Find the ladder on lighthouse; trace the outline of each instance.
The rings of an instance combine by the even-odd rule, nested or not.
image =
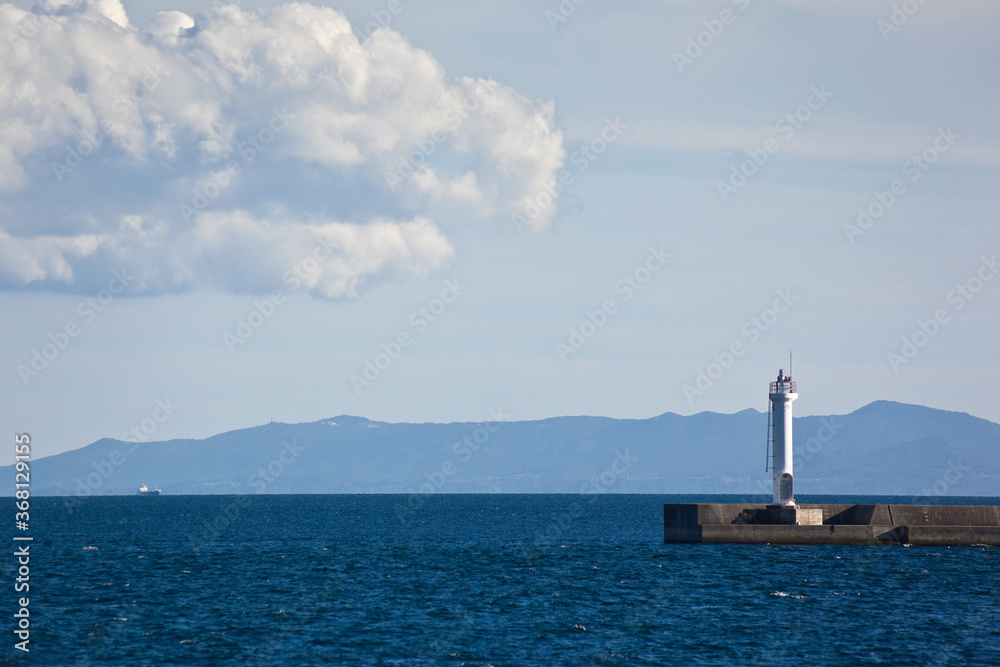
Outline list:
[[[769,402],[767,412],[768,418],[766,444],[765,472],[771,471],[773,467],[773,457],[772,450],[773,440],[772,417],[772,410]]]

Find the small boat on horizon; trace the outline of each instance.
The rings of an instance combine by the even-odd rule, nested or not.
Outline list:
[[[138,495],[143,496],[148,495],[157,496],[161,493],[159,489],[149,489],[147,485],[143,483],[139,486],[138,491]]]

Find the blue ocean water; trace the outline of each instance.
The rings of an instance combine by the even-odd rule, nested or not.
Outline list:
[[[662,545],[662,503],[738,500],[721,496],[592,495],[273,496],[225,496],[34,498],[31,585],[31,655],[7,648],[7,662],[53,665],[512,665],[835,664],[839,665],[1000,664],[1000,549],[980,547]],[[9,582],[16,576],[13,557],[4,559]],[[823,501],[861,502],[866,499],[824,497]],[[17,598],[9,591],[7,607],[13,611]]]

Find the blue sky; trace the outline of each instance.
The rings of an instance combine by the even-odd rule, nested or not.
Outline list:
[[[1000,325],[998,200],[1000,8],[993,3],[793,2],[332,2],[282,8],[265,1],[213,8],[207,3],[101,1],[4,4],[0,10],[0,204],[1,422],[8,433],[29,431],[38,457],[133,432],[146,439],[197,437],[274,420],[299,423],[347,413],[387,421],[482,421],[499,408],[513,420],[585,414],[630,418],[767,408],[766,386],[793,350],[799,414],[837,414],[881,398],[967,412],[1000,423],[995,393]]]

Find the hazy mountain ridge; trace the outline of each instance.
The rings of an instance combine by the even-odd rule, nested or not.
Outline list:
[[[80,449],[41,459],[31,463],[32,492],[39,495],[133,494],[140,482],[159,486],[165,494],[235,493],[589,492],[680,493],[770,493],[770,473],[764,472],[767,414],[748,409],[735,414],[703,413],[687,416],[667,413],[648,419],[616,419],[601,417],[563,417],[515,422],[393,424],[346,416],[299,424],[274,423],[223,433],[201,440],[187,439],[142,443],[103,439]],[[1000,495],[1000,425],[961,413],[878,400],[847,415],[797,417],[794,422],[796,493],[844,493],[936,495]],[[13,495],[14,471],[4,467],[7,495]]]

